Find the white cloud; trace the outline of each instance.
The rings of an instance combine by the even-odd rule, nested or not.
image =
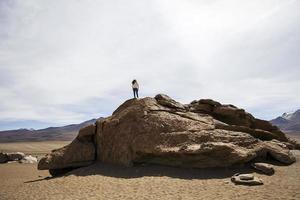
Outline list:
[[[163,92],[185,103],[198,98],[214,98],[222,102],[235,104],[244,108],[261,118],[271,118],[287,110],[296,109],[300,104],[299,88],[300,60],[298,55],[300,42],[300,2],[293,0],[282,1],[278,0],[230,1],[178,1],[112,1],[73,1],[43,1],[31,0],[25,1],[1,1],[0,6],[0,97],[3,102],[0,106],[0,120],[37,120],[62,123],[78,122],[99,115],[108,115],[121,103],[132,96],[130,86],[131,79],[136,78],[141,82],[141,94],[153,96],[157,93]]]

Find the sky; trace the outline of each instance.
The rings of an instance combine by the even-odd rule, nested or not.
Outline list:
[[[132,79],[137,79],[140,85],[140,95],[153,97],[159,93],[163,93],[183,103],[189,103],[194,99],[211,98],[225,104],[232,104],[245,109],[256,117],[269,120],[289,111],[300,109],[300,0],[184,0],[133,0],[129,1],[115,0],[106,1],[102,0],[63,0],[0,0],[0,130],[22,128],[39,128],[77,123],[94,118],[109,116],[120,104],[132,97],[131,83]]]

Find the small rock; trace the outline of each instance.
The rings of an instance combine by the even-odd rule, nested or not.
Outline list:
[[[274,170],[273,166],[269,164],[265,163],[254,163],[253,162],[252,167],[265,174],[270,175],[274,174],[275,171]]]
[[[235,174],[235,175],[231,177],[231,181],[236,184],[247,185],[251,186],[256,185],[261,185],[263,184],[262,180],[258,178],[253,176],[253,179],[248,180],[244,180],[240,178],[242,177],[243,178],[247,177],[250,178],[249,174]]]
[[[25,156],[25,154],[21,152],[16,152],[14,153],[7,153],[8,159],[8,161],[17,161],[23,159]]]
[[[37,158],[30,155],[29,156],[25,156],[22,160],[18,161],[21,163],[25,163],[30,164],[37,163]]]

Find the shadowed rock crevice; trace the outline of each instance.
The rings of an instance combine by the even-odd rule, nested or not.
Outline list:
[[[116,109],[111,116],[98,121],[93,125],[81,129],[77,137],[72,143],[45,156],[39,163],[38,168],[51,170],[85,166],[96,160],[101,162],[129,166],[139,163],[147,163],[181,167],[203,168],[212,167],[226,167],[246,163],[258,159],[266,159],[268,153],[274,159],[286,164],[294,163],[295,159],[289,150],[294,147],[280,130],[266,121],[257,119],[247,112],[232,105],[225,105],[209,99],[194,101],[190,104],[184,105],[172,99],[166,95],[159,94],[154,98],[131,99],[125,102]]]

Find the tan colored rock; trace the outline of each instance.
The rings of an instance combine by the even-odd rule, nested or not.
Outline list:
[[[167,110],[162,106],[153,98],[144,98],[146,99],[134,100],[130,100],[126,102],[128,108],[120,110],[110,117],[97,124],[97,144],[99,144],[100,148],[98,148],[98,159],[104,162],[116,163],[120,164],[129,165],[137,158],[138,160],[139,149],[135,150],[136,145],[144,145],[145,148],[151,146],[153,150],[158,148],[159,142],[167,142],[165,136],[171,132],[174,132],[174,136],[178,132],[189,131],[210,130],[214,129],[212,117],[206,116],[200,117],[191,113],[172,112]],[[180,139],[186,140],[188,137],[175,137],[170,138],[175,141]],[[144,110],[148,110],[147,115],[144,115]]]
[[[255,138],[251,134],[240,131],[216,129],[216,121],[209,115],[202,114],[179,110],[169,109],[169,105],[163,105],[155,99],[151,98],[146,98],[137,100],[130,100],[126,102],[117,109],[112,116],[105,119],[97,124],[97,159],[103,162],[119,164],[128,166],[137,163],[151,163],[183,167],[194,167],[199,168],[232,166],[230,165],[245,163],[257,157],[265,158],[268,152],[277,160],[285,162],[293,162],[293,157],[287,152],[285,148],[278,146],[274,147]],[[147,111],[147,115],[144,115],[144,111]]]
[[[220,127],[229,130],[246,132],[250,134],[254,137],[258,138],[262,140],[269,140],[276,139],[280,141],[288,142],[286,135],[275,126],[273,126],[270,122],[254,118],[251,114],[248,113],[243,110],[231,105],[222,105],[214,108],[212,115],[214,116],[214,118],[226,124],[227,126]]]
[[[96,133],[96,128],[94,124],[93,124],[79,130],[79,132],[77,136],[70,144],[63,147],[59,149],[54,150],[49,154],[48,154],[39,161],[38,166],[38,170],[49,170],[51,175],[58,175],[66,172],[72,169],[92,164],[95,160],[96,156],[96,145],[94,141],[95,131]],[[26,160],[23,162],[27,162]]]
[[[272,165],[265,163],[253,163],[252,166],[253,167],[259,171],[265,174],[270,175],[274,174],[275,171]]]
[[[220,129],[229,130],[231,131],[242,132],[250,134],[252,136],[261,140],[271,140],[276,139],[280,140],[285,141],[286,138],[284,134],[282,136],[282,133],[278,134],[277,132],[271,132],[259,129],[253,129],[245,126],[231,125],[225,123],[218,120],[215,120],[215,124],[216,128]],[[281,143],[283,143],[282,141]]]
[[[263,185],[263,181],[257,177],[251,176],[253,175],[245,174],[235,174],[235,175],[231,177],[231,181],[236,184],[241,185],[247,185],[251,186],[258,185]],[[247,179],[244,178],[248,177],[247,178]]]
[[[291,164],[295,162],[296,161],[295,157],[287,147],[285,147],[279,143],[278,142],[270,141],[265,141],[263,146],[271,157],[272,157],[276,160],[282,163],[287,164]]]
[[[239,178],[242,180],[253,180],[254,179],[254,175],[252,174],[239,174]]]
[[[265,122],[257,120],[251,115],[243,110],[231,105],[223,105],[212,100],[201,100],[185,106],[165,95],[160,94],[153,98],[131,99],[125,102],[116,109],[111,116],[96,122],[96,124],[81,129],[76,139],[70,144],[42,158],[38,165],[38,169],[49,169],[50,173],[54,175],[64,172],[70,169],[91,164],[96,159],[101,162],[118,164],[128,166],[138,163],[152,163],[180,167],[204,168],[209,167],[224,167],[246,163],[257,158],[264,159],[269,155],[280,162],[287,164],[293,163],[295,159],[284,142],[286,138],[282,132],[274,129]],[[195,109],[200,105],[207,105],[213,109],[211,113],[199,112]]]
[[[172,99],[168,96],[164,94],[159,94],[155,96],[155,98],[159,104],[164,106],[177,109],[181,109],[185,110],[185,107],[180,103]]]
[[[38,165],[38,169],[41,170],[45,170],[49,169],[56,170],[54,169],[74,168],[79,167],[86,166],[92,163],[95,159],[95,147],[93,143],[91,142],[83,142],[77,139],[75,139],[68,145],[62,148],[54,150],[49,154],[48,154],[39,161]]]

